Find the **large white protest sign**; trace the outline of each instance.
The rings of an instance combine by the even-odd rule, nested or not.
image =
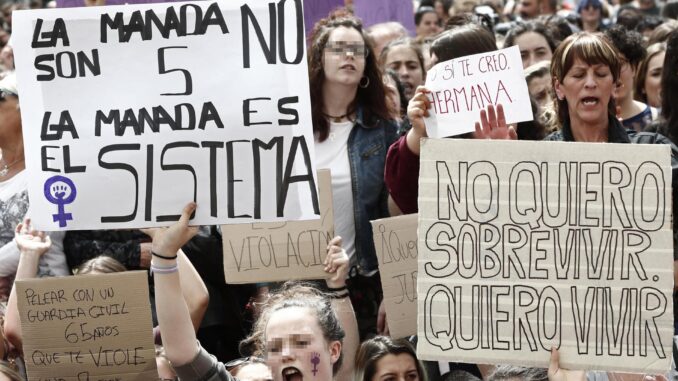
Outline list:
[[[127,381],[156,380],[157,376],[147,278],[146,272],[135,271],[113,274],[85,275],[70,277],[22,280],[16,282],[18,307],[21,321],[25,357],[29,381],[61,380],[66,381],[111,380]]]
[[[486,363],[510,363],[528,366],[547,366],[552,346],[560,349],[561,366],[570,369],[593,369],[653,373],[665,373],[670,367],[673,326],[672,292],[673,288],[670,147],[666,145],[652,145],[428,139],[422,145],[419,189],[418,352],[421,358]]]
[[[165,225],[176,219],[186,202],[196,200],[198,207],[192,223],[201,224],[312,219],[320,215],[315,177],[313,141],[301,1],[237,1],[129,5],[15,12],[13,19],[13,37],[17,66],[32,217],[37,228],[45,230],[120,228]]]
[[[410,214],[371,221],[373,229],[374,241],[378,262],[383,292],[383,299],[390,336],[398,338],[417,334],[417,292],[416,288],[417,276],[417,232],[418,214]]]
[[[509,48],[495,51],[467,56],[439,63],[427,72],[426,87],[430,92],[427,96],[431,102],[431,108],[425,122],[428,136],[435,138],[452,136],[473,131],[476,122],[480,121],[480,111],[491,105],[503,104],[507,123],[515,123],[533,119],[528,89],[523,73],[522,61],[518,47],[514,46]]]

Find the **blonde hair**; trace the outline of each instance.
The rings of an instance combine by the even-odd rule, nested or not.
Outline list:
[[[99,274],[122,272],[128,271],[127,270],[124,265],[115,259],[111,257],[104,255],[99,256],[91,259],[81,264],[74,272],[75,275],[83,275],[96,273]]]

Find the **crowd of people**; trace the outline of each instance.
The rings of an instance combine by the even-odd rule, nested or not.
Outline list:
[[[0,380],[26,380],[21,325],[13,281],[22,279],[149,270],[149,287],[157,352],[158,377],[162,380],[322,380],[539,380],[562,381],[623,378],[629,381],[641,380],[643,375],[592,373],[560,369],[555,348],[548,369],[500,365],[422,362],[416,357],[416,338],[390,338],[370,220],[417,212],[420,142],[427,134],[424,120],[431,108],[425,85],[427,70],[439,62],[518,45],[532,104],[533,121],[507,125],[501,103],[480,112],[474,131],[456,138],[540,140],[671,145],[673,156],[673,205],[677,205],[678,137],[678,2],[661,3],[656,0],[505,0],[423,0],[414,2],[414,33],[395,21],[365,27],[352,12],[351,0],[316,23],[308,39],[309,83],[317,168],[331,168],[336,237],[328,244],[325,262],[326,282],[234,285],[224,284],[222,240],[219,226],[189,227],[190,214],[200,205],[185,205],[179,221],[170,227],[139,230],[44,232],[34,230],[27,215],[29,203],[20,111],[21,94],[16,80],[11,43],[12,10],[55,6],[34,0],[29,3],[4,2],[0,9],[0,297],[2,307]],[[674,217],[674,264],[678,250],[678,231]],[[661,380],[667,375],[647,375]]]

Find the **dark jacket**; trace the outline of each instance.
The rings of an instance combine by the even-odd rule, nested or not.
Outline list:
[[[381,120],[369,124],[364,121],[362,111],[359,108],[354,126],[348,138],[348,154],[351,172],[354,206],[355,228],[356,236],[355,245],[358,270],[361,274],[377,270],[378,265],[370,221],[389,216],[387,204],[388,192],[384,182],[384,173],[386,154],[389,147],[397,138],[397,127],[394,122]]]

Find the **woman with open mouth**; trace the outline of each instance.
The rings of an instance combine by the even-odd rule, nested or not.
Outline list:
[[[250,341],[255,344],[256,352],[263,355],[275,381],[326,381],[351,379],[355,354],[359,343],[357,324],[346,286],[349,259],[342,247],[341,237],[335,237],[328,245],[325,263],[326,280],[328,292],[324,293],[310,286],[294,285],[285,287],[267,301],[255,325]],[[153,256],[151,268],[155,275],[156,308],[166,354],[180,379],[185,381],[198,380],[206,381],[235,380],[226,367],[203,349],[197,340],[186,304],[182,297],[177,262],[177,251],[197,233],[197,227],[188,227],[190,217],[196,208],[196,203],[190,203],[184,208],[180,220],[169,228],[155,230],[153,236]]]

